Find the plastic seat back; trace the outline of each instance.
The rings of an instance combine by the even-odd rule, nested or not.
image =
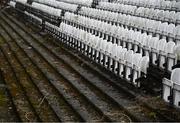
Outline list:
[[[171,80],[173,83],[177,83],[180,84],[180,68],[177,68],[173,70],[171,76]]]
[[[144,72],[142,73],[147,74],[147,69],[149,66],[149,57],[148,56],[144,56],[144,58],[143,56],[140,62],[140,66],[141,72]]]

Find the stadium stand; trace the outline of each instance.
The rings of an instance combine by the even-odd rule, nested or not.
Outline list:
[[[142,85],[138,78],[146,78],[148,74],[148,70],[151,65],[155,66],[159,69],[171,74],[171,78],[169,80],[165,75],[162,84],[163,88],[163,92],[162,96],[165,101],[178,107],[180,107],[180,69],[176,67],[180,59],[180,5],[180,1],[150,0],[116,0],[112,1],[108,0],[57,0],[35,0],[29,5],[26,0],[16,0],[14,1],[10,1],[9,5],[25,14],[27,19],[31,22],[40,27],[57,38],[65,44],[81,53],[117,76],[126,80],[130,83],[137,87],[141,87]],[[21,9],[23,5],[25,9]]]

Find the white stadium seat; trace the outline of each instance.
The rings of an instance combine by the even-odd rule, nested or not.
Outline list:
[[[163,80],[163,98],[166,102],[170,102],[174,104],[175,106],[180,107],[180,68],[177,68],[173,70],[171,75],[171,79],[170,80],[166,79]]]

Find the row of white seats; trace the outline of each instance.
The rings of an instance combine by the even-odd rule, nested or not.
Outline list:
[[[80,11],[79,10],[79,14],[83,15],[97,19],[104,20],[102,21],[107,21],[113,24],[123,25],[123,26],[127,27],[132,28],[135,30],[139,30],[143,32],[146,32],[150,34],[156,35],[156,37],[161,38],[167,39],[169,41],[175,41],[178,45],[180,42],[180,25],[178,26],[173,25],[175,24],[168,24],[167,22],[163,23],[160,21],[152,20],[144,18],[134,16],[118,13],[102,10],[91,8],[86,7],[82,7]]]
[[[110,42],[117,43],[118,47],[120,44],[122,47],[126,47],[129,50],[133,49],[134,53],[139,51],[142,55],[145,51],[144,55],[153,57],[151,58],[154,65],[160,64],[159,65],[162,69],[166,68],[162,65],[166,62],[168,63],[167,66],[168,70],[171,71],[171,67],[176,64],[178,52],[177,53],[175,49],[180,48],[180,45],[176,46],[174,42],[170,41],[171,42],[168,42],[164,39],[159,40],[157,37],[153,37],[150,35],[145,34],[147,33],[142,33],[138,31],[129,30],[126,28],[114,25],[109,24],[101,21],[92,19],[84,16],[77,15],[72,13],[66,12],[64,16],[64,20],[66,21],[73,22],[72,25],[73,25],[80,28],[92,33],[106,40],[110,39],[109,40]],[[159,63],[155,62],[160,58]],[[77,26],[81,24],[81,27]],[[85,27],[86,29],[83,28]],[[152,56],[150,55],[153,54]]]
[[[116,2],[118,0],[98,0],[98,2]]]
[[[34,21],[36,25],[40,25],[40,27],[42,23],[42,19],[32,14],[27,12],[26,10],[24,13],[25,14],[31,18],[32,19],[34,19],[31,21]]]
[[[37,2],[47,5],[60,9],[68,11],[75,12],[77,10],[78,6],[79,5],[67,3],[63,2],[61,2],[54,0],[35,0],[33,1]]]
[[[60,36],[65,39],[66,44],[67,44],[72,47],[76,48],[87,56],[91,58],[96,62],[99,63],[106,68],[119,76],[124,78],[129,81],[133,82],[134,85],[139,87],[140,85],[136,81],[137,78],[144,76],[147,74],[147,69],[149,65],[149,57],[145,56],[144,57],[139,53],[135,53],[131,50],[127,50],[126,48],[122,48],[121,46],[117,46],[117,44],[112,44],[111,42],[107,42],[107,41],[92,34],[74,27],[66,24],[65,23],[61,23],[60,27],[55,26],[49,23],[46,23],[47,29],[47,30],[51,31],[53,35],[57,34],[59,37],[59,32],[65,34]],[[132,78],[129,76],[132,75]],[[50,27],[51,29],[48,28]]]
[[[82,5],[83,6],[87,6],[91,7],[91,6],[93,2],[93,0],[57,0],[59,1],[66,2],[74,4]]]
[[[164,0],[167,1],[173,1],[180,2],[180,0]]]
[[[118,3],[121,3],[131,5],[150,8],[155,8],[165,10],[171,10],[180,11],[180,2],[173,1],[157,0],[117,0]]]
[[[25,4],[27,3],[27,0],[15,0],[15,2],[19,2]]]
[[[138,16],[140,16],[146,18],[153,19],[161,21],[166,22],[177,24],[180,24],[180,12],[171,11],[165,10],[167,11],[152,8],[136,7],[138,6],[127,5],[115,3],[105,2],[99,2],[98,6],[96,8],[118,12],[122,13],[127,14]]]
[[[42,23],[42,19],[32,14],[27,12],[26,10],[24,13],[25,14],[33,19],[37,22],[39,22],[37,23],[41,25]],[[14,8],[16,7],[16,2],[15,1],[11,1],[7,4],[10,6]],[[24,0],[20,1],[21,0],[17,1],[24,4],[26,4],[27,0],[26,2],[21,2]]]
[[[163,98],[165,101],[170,103],[174,105],[179,108],[180,108],[180,68],[177,68],[173,70],[171,75],[171,79],[170,80],[165,78],[163,80]]]
[[[34,2],[32,3],[32,7],[39,10],[49,14],[57,17],[61,17],[61,14],[62,10],[61,9],[57,9],[53,7],[38,3]]]
[[[31,15],[34,15],[33,14],[41,18],[42,21],[42,19],[49,22],[50,21],[52,23],[54,23],[58,25],[60,22],[59,18],[60,19],[61,18],[62,10],[46,5],[35,2],[32,2],[32,5],[31,5],[25,3],[21,3],[26,7],[26,11],[23,13],[27,14],[25,13],[31,13]],[[18,2],[10,1],[9,4],[10,6],[15,8],[17,7],[17,9],[22,9],[20,8],[17,6],[16,7],[16,3]],[[37,22],[37,24],[42,26],[40,21],[39,20],[35,21]],[[31,19],[35,19],[32,17],[31,17]]]
[[[173,1],[180,2],[180,0],[164,0],[167,1]]]

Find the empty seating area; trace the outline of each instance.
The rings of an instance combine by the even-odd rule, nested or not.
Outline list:
[[[32,5],[33,8],[38,9],[39,9],[39,10],[52,15],[55,16],[60,17],[61,15],[61,10],[60,9],[56,9],[45,5],[33,2]]]
[[[180,72],[179,68],[172,70],[172,67],[180,61],[180,1],[156,0],[116,0],[112,1],[106,0],[34,0],[29,5],[27,0],[17,0],[13,1],[10,1],[9,5],[25,14],[25,18],[29,21],[33,23],[52,35],[68,46],[76,50],[102,67],[116,76],[126,80],[129,83],[136,87],[142,87],[140,78],[147,78],[148,73],[148,69],[151,65],[163,71],[171,74],[171,78],[164,78],[162,84],[163,92],[162,96],[164,100],[178,107],[180,106],[180,80],[179,78]]]
[[[155,9],[168,10],[173,11],[171,10],[179,11],[180,9],[180,1],[178,0],[176,1],[172,0],[174,1],[158,0],[116,0],[117,3],[121,3],[129,5],[132,5],[140,7],[155,8]]]
[[[166,68],[162,65],[166,62],[162,60],[166,58],[166,55],[170,62],[167,65],[167,69],[171,72],[171,68],[177,61],[178,60],[174,59],[177,54],[175,51],[176,48],[178,48],[175,43],[171,41],[169,42],[168,42],[164,39],[159,39],[156,37],[151,36],[153,35],[147,35],[146,33],[142,33],[138,31],[130,30],[126,28],[114,25],[109,24],[98,20],[94,20],[86,17],[67,12],[64,17],[64,22],[65,22],[78,28],[83,29],[89,32],[106,40],[128,49],[129,50],[133,50],[134,52],[138,52],[145,56],[150,56],[152,60],[151,62],[155,65],[159,64],[159,68],[160,67],[164,69]],[[158,56],[161,56],[159,63],[157,62]],[[169,55],[167,54],[171,54],[171,56]]]
[[[48,0],[50,1],[46,0],[34,0],[35,2],[39,2],[39,3],[47,5],[52,7],[55,8],[61,9],[67,11],[75,12],[77,10],[78,6],[79,5],[67,3],[54,0]]]
[[[89,6],[90,8],[93,2],[93,0],[57,0],[60,1],[69,3],[76,4],[84,6]]]
[[[141,76],[146,75],[149,62],[149,57],[145,56],[144,55],[143,57],[141,53],[135,53],[131,50],[129,50],[111,42],[106,42],[108,41],[101,38],[85,31],[72,26],[68,25],[64,23],[61,23],[60,27],[55,26],[48,23],[46,23],[46,30],[51,33],[54,34],[68,45],[78,50],[84,54],[85,55],[89,57],[93,60],[109,70],[133,83],[135,86],[139,86],[136,82],[135,80]],[[131,78],[130,75],[133,74]],[[130,72],[133,71],[133,73]]]
[[[159,21],[151,20],[139,17],[129,15],[121,14],[113,12],[101,10],[96,9],[92,8],[82,7],[80,11],[79,10],[79,14],[103,21],[120,26],[122,26],[133,30],[147,33],[147,34],[155,36],[159,38],[167,39],[167,41],[173,41],[179,44],[179,38],[178,40],[179,34],[179,26],[175,26],[174,24],[163,23]]]
[[[179,25],[180,12],[165,10],[156,9],[152,8],[139,7],[130,5],[119,4],[115,3],[103,2],[99,2],[99,6],[98,4],[97,8],[105,10],[113,11],[114,12],[118,12],[124,14],[135,16],[140,16],[138,17],[146,18],[150,19],[164,22],[173,23],[177,25]]]

